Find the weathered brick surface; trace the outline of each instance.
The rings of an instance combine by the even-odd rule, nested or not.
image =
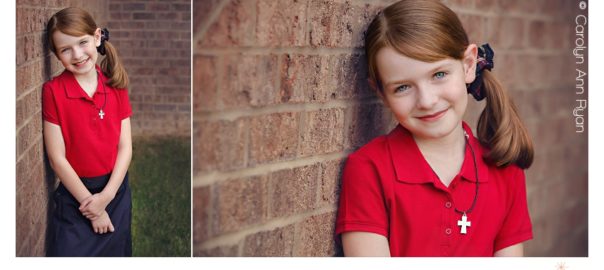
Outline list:
[[[262,222],[266,219],[267,211],[267,182],[266,177],[251,177],[240,179],[234,179],[217,184],[215,198],[215,211],[213,217],[212,229],[213,233],[217,234],[234,231],[245,226]]]
[[[253,118],[249,120],[249,126],[250,138],[249,147],[250,165],[260,164],[274,161],[291,159],[295,157],[298,145],[298,123],[300,118],[298,113],[277,113]]]
[[[366,61],[363,49],[363,36],[368,23],[381,8],[396,1],[334,0],[234,0],[230,1],[195,1],[194,88],[195,142],[194,185],[200,194],[212,186],[214,199],[226,192],[232,195],[247,190],[252,194],[266,194],[266,201],[257,204],[255,220],[250,214],[228,209],[225,203],[207,220],[215,228],[229,216],[228,231],[214,231],[208,235],[196,228],[193,233],[203,235],[194,245],[195,256],[206,256],[232,254],[238,256],[334,256],[342,253],[333,240],[334,220],[337,207],[341,174],[347,154],[393,128],[396,121],[368,86]],[[572,51],[575,41],[574,17],[579,11],[577,1],[467,0],[442,0],[457,13],[472,43],[490,43],[496,52],[494,73],[506,87],[535,143],[535,162],[526,172],[529,208],[534,226],[534,239],[525,244],[525,254],[529,256],[587,256],[587,136],[574,132],[572,112],[578,96],[574,93],[576,73]],[[464,120],[474,127],[486,102],[470,101]],[[257,187],[248,186],[253,182],[240,179],[256,179]],[[194,215],[194,220],[203,218],[204,213]],[[227,239],[223,245],[216,239]]]
[[[299,228],[297,232],[296,239],[294,256],[331,256],[335,255],[335,242],[332,241],[335,230],[336,211],[310,217],[298,224]]]
[[[271,218],[280,217],[284,217],[309,210],[314,208],[316,199],[317,182],[319,177],[320,164],[314,164],[314,165],[283,170],[271,173],[269,185],[270,193],[270,212],[269,214]]]
[[[294,240],[294,228],[293,224],[288,226],[268,231],[264,231],[253,234],[246,237],[244,243],[242,256],[260,256],[269,257],[292,256],[292,251]]]

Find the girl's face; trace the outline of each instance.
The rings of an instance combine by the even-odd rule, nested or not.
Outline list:
[[[416,137],[423,139],[434,139],[441,138],[449,134],[460,125],[467,106],[468,98],[466,83],[471,83],[475,77],[475,71],[477,48],[473,43],[466,50],[461,61],[450,58],[431,63],[419,61],[400,54],[392,48],[386,47],[379,50],[376,56],[376,62],[381,81],[382,91],[376,91],[386,106],[391,109],[399,123],[408,130]]]
[[[96,29],[94,37],[93,35],[85,35],[77,37],[65,34],[60,31],[55,31],[53,34],[53,40],[56,50],[56,56],[65,68],[70,71],[75,75],[87,75],[95,71],[95,64],[98,57],[98,53],[96,47],[100,45],[100,29]]]

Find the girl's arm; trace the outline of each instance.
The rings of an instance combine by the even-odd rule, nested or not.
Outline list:
[[[44,120],[43,129],[44,140],[51,167],[67,190],[81,203],[92,195],[84,185],[66,158],[65,145],[60,126]]]
[[[342,234],[342,242],[345,256],[375,257],[390,257],[389,244],[387,238],[381,235],[375,233],[363,232],[347,232]]]
[[[523,245],[524,244],[520,243],[515,245],[504,248],[495,252],[494,256],[497,257],[522,257],[523,255]]]
[[[122,120],[121,125],[121,131],[119,140],[117,156],[113,171],[107,184],[102,192],[94,194],[82,202],[81,203],[80,210],[88,219],[94,219],[100,216],[104,212],[106,207],[116,195],[117,191],[122,183],[130,163],[132,155],[132,147],[131,132],[130,117]]]

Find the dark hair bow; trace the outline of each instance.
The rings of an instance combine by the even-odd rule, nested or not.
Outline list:
[[[109,39],[109,32],[107,28],[102,28],[101,31],[101,42],[99,46],[98,45],[97,50],[101,55],[105,55],[106,53],[105,46],[105,41],[108,41]]]
[[[494,68],[494,64],[493,60],[494,56],[494,52],[487,42],[478,48],[478,56],[476,70],[476,75],[475,79],[472,83],[467,86],[467,91],[478,101],[479,101],[485,98],[485,93],[482,86],[483,84],[482,72],[485,68],[490,71]]]

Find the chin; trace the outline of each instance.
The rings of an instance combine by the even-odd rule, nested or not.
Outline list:
[[[413,124],[409,126],[403,125],[406,128],[415,136],[416,136],[428,139],[438,139],[446,136],[453,132],[457,126],[454,122],[448,121],[444,121],[440,123],[425,124],[418,120],[419,122]]]

